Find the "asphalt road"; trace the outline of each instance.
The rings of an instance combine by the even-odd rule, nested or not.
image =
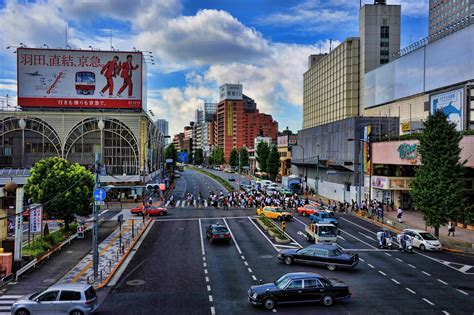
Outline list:
[[[247,303],[246,293],[248,288],[259,281],[274,281],[284,273],[299,271],[311,271],[333,278],[337,278],[349,284],[352,294],[352,299],[339,302],[329,308],[316,304],[283,306],[277,306],[275,312],[287,314],[313,314],[317,312],[327,314],[384,314],[388,313],[399,314],[415,313],[420,314],[472,314],[474,307],[474,266],[474,258],[445,253],[423,253],[416,251],[412,254],[378,249],[375,233],[379,228],[350,214],[337,215],[342,233],[337,243],[349,252],[357,252],[361,259],[357,269],[346,271],[342,270],[330,271],[324,268],[301,265],[286,266],[277,261],[276,255],[281,246],[268,239],[256,224],[254,210],[226,210],[183,208],[169,209],[170,215],[156,220],[149,233],[117,284],[106,295],[99,308],[100,314],[210,314],[243,314],[270,313]],[[181,180],[186,182],[178,185],[175,194],[190,191],[207,193],[209,188],[218,189],[214,181],[201,174],[185,171]],[[205,226],[217,222],[228,225],[234,238],[229,244],[210,244],[204,234]],[[298,216],[287,224],[287,232],[294,240],[290,246],[299,247],[309,245],[302,232],[309,219]]]

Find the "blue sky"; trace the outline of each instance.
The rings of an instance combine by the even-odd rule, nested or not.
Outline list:
[[[193,118],[193,111],[205,102],[217,101],[219,84],[242,82],[245,94],[255,99],[260,110],[273,116],[279,123],[280,128],[300,129],[302,122],[302,76],[307,67],[308,54],[328,51],[330,38],[334,47],[348,36],[358,36],[358,15],[359,1],[345,0],[245,0],[233,1],[211,0],[159,0],[104,0],[98,1],[70,0],[16,1],[0,1],[0,22],[2,33],[0,40],[0,101],[8,94],[12,105],[16,100],[16,68],[15,55],[5,47],[22,43],[30,47],[37,47],[46,44],[52,47],[65,47],[66,29],[68,24],[68,43],[74,48],[86,48],[90,45],[95,48],[110,49],[110,29],[112,30],[113,46],[121,50],[139,49],[153,51],[155,65],[148,65],[148,108],[153,110],[156,116],[170,120],[170,133],[176,133]],[[402,4],[402,47],[427,35],[428,1],[388,0],[390,4]],[[362,3],[373,3],[366,0]]]

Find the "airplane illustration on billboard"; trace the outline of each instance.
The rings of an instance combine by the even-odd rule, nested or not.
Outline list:
[[[44,76],[38,72],[40,71],[35,71],[37,72],[28,73],[24,73],[31,76]]]

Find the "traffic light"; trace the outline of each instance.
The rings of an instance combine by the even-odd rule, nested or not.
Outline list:
[[[159,184],[153,184],[153,189],[156,191],[158,191],[160,187]]]
[[[148,184],[147,183],[146,188],[148,191],[152,191],[154,188],[152,184]]]
[[[83,239],[84,237],[84,226],[82,225],[78,225],[77,228],[77,238],[79,239]]]

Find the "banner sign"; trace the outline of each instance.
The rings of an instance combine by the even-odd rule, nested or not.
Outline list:
[[[368,125],[364,127],[363,157],[364,155],[364,172],[370,174],[371,172],[372,161],[371,154],[371,146],[370,139],[372,132],[372,125]]]
[[[463,130],[463,119],[463,107],[464,103],[463,98],[463,89],[459,89],[452,91],[430,96],[430,102],[431,114],[433,114],[437,111],[440,110],[447,116],[449,121],[455,123],[458,131]]]
[[[415,143],[413,144],[403,143],[399,145],[398,150],[400,159],[416,159],[417,157],[417,144]]]
[[[121,108],[138,109],[142,108],[142,84],[143,60],[141,52],[98,51],[77,50],[18,48],[17,53],[18,105],[22,107],[50,107],[73,108]]]
[[[227,116],[228,121],[227,122],[227,136],[232,136],[233,134],[233,108],[232,104],[229,104],[227,110]]]
[[[30,222],[30,232],[33,233],[38,233],[42,231],[42,218],[43,206],[41,205],[32,205],[30,208],[29,214]]]

